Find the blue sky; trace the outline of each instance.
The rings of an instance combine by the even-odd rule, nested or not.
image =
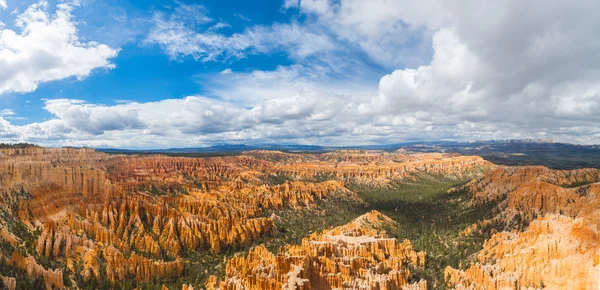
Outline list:
[[[139,102],[156,101],[167,98],[179,98],[191,95],[204,93],[202,83],[195,82],[195,76],[205,74],[217,74],[228,68],[243,71],[250,71],[254,69],[269,70],[275,69],[279,65],[287,65],[291,63],[284,54],[266,55],[249,55],[242,59],[205,62],[191,61],[170,58],[158,45],[143,43],[145,35],[152,26],[151,19],[156,13],[170,13],[177,5],[194,5],[193,1],[168,2],[162,1],[142,1],[130,3],[119,1],[89,1],[76,8],[76,17],[85,19],[86,25],[78,25],[80,37],[105,40],[101,41],[121,50],[111,61],[117,67],[109,71],[98,70],[81,81],[71,78],[40,84],[39,88],[29,93],[9,93],[2,97],[3,105],[28,120],[16,120],[14,124],[24,124],[42,121],[53,117],[44,109],[42,99],[69,98],[84,100],[91,103],[116,104],[125,101],[135,101]],[[205,1],[200,4],[206,8],[206,13],[217,22],[227,23],[232,26],[222,30],[225,35],[240,32],[248,25],[268,25],[274,22],[290,21],[299,15],[292,13],[284,13],[280,11],[281,4],[276,1],[258,1],[251,3],[247,1],[236,1],[231,5],[218,5],[219,1]],[[0,19],[10,27],[11,19],[6,10]],[[127,17],[127,21],[122,18],[120,23],[106,25],[106,19],[113,21],[119,17]],[[28,6],[22,3],[14,8],[24,11]],[[56,2],[50,1],[48,10],[51,14]],[[126,31],[123,36],[119,31]]]
[[[241,1],[22,1],[0,0],[0,142],[32,142],[49,146],[75,146],[145,148],[189,147],[228,143],[290,143],[324,145],[359,145],[421,140],[463,140],[521,138],[539,138],[580,143],[598,143],[600,135],[598,111],[600,100],[600,44],[593,28],[600,22],[591,12],[600,10],[597,3],[583,1],[542,3],[511,1],[489,4],[464,0],[450,6],[444,1],[323,0]]]

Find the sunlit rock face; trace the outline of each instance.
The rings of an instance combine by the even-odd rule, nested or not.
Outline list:
[[[578,217],[591,221],[600,221],[600,200],[598,196],[600,192],[600,170],[592,169],[581,169],[568,171],[554,170],[543,167],[500,167],[487,173],[483,179],[474,181],[469,185],[469,189],[474,196],[474,202],[486,202],[495,201],[499,202],[499,209],[503,219],[508,223],[517,213],[523,218],[533,218],[537,215],[548,213],[562,214],[572,217]]]
[[[286,246],[276,254],[271,253],[263,245],[253,248],[247,256],[239,255],[228,261],[225,281],[216,282],[216,277],[209,281],[207,288],[232,289],[399,289],[408,285],[414,289],[427,289],[426,280],[409,285],[408,279],[410,272],[407,267],[423,267],[427,255],[423,252],[415,252],[407,239],[401,242],[387,236],[382,229],[387,226],[394,226],[394,221],[374,210],[343,226],[311,235],[303,239],[301,245]]]
[[[389,153],[374,151],[335,151],[335,152],[306,157],[302,156],[290,160],[275,153],[271,160],[285,160],[285,162],[275,162],[271,170],[275,173],[293,177],[297,179],[311,179],[321,176],[329,176],[336,179],[354,183],[378,186],[385,186],[394,181],[410,178],[416,173],[422,173],[435,174],[458,178],[473,177],[495,166],[477,156],[454,156],[446,154],[433,153],[427,154],[413,154]],[[257,154],[264,158],[269,158],[269,152],[261,152]],[[256,154],[250,151],[249,155]]]
[[[559,215],[548,215],[533,221],[525,231],[520,233],[512,232],[503,232],[496,234],[484,244],[484,248],[478,255],[478,263],[465,271],[459,271],[448,267],[445,272],[448,283],[455,284],[457,289],[520,289],[524,288],[565,289],[595,289],[599,286],[598,274],[600,270],[598,263],[598,234],[593,230],[581,219],[574,219]]]
[[[477,263],[463,271],[448,267],[445,271],[445,278],[448,284],[458,289],[597,289],[599,284],[600,262],[599,242],[600,214],[600,170],[586,169],[567,171],[551,170],[544,167],[499,167],[487,173],[484,178],[474,181],[468,185],[475,203],[494,201],[499,202],[497,215],[493,218],[493,222],[504,223],[511,231],[498,232],[485,242],[483,250],[477,255]]]
[[[320,154],[297,154],[267,151],[254,151],[231,157],[198,158],[108,155],[89,149],[73,149],[22,148],[18,149],[0,149],[1,207],[10,215],[23,222],[32,231],[39,227],[39,233],[31,246],[36,255],[63,263],[70,272],[81,274],[85,280],[99,279],[103,270],[108,280],[116,284],[125,277],[146,281],[157,279],[176,279],[186,270],[182,255],[189,251],[220,253],[226,250],[235,250],[255,243],[276,233],[273,211],[284,209],[300,210],[315,207],[318,200],[333,198],[358,199],[345,185],[351,183],[385,187],[393,182],[412,178],[414,173],[440,174],[463,179],[491,169],[494,165],[478,157],[456,156],[441,154],[407,154],[400,152],[389,153],[377,151],[343,151]],[[394,287],[407,284],[408,270],[401,265],[408,263],[421,265],[425,255],[415,253],[407,242],[398,243],[379,231],[371,232],[360,228],[306,238],[308,244],[288,249],[312,257],[311,266],[297,273],[297,277],[304,275],[319,275],[330,285],[349,287]],[[30,278],[43,276],[47,287],[62,287],[64,272],[41,266],[29,250],[6,257],[9,262],[26,270]],[[15,247],[24,243],[1,222],[2,239]],[[355,257],[352,263],[342,260],[319,258],[321,254],[327,256],[345,254]],[[288,258],[286,272],[294,272],[295,258]],[[13,285],[13,277],[2,277],[7,286]],[[346,252],[341,245],[348,245],[353,249]]]
[[[40,277],[40,276],[44,278],[45,285],[47,289],[60,288],[64,288],[63,281],[63,272],[60,270],[56,270],[46,269],[42,266],[38,264],[34,257],[30,256],[29,257],[25,257],[16,251],[12,254],[11,261],[16,267],[27,272],[28,277],[34,279]]]
[[[471,195],[471,206],[496,203],[492,217],[467,228],[466,234],[493,225],[497,226],[471,263],[460,269],[442,269],[448,287],[461,289],[596,289],[599,282],[600,171],[591,169],[563,171],[539,167],[498,167],[478,157],[441,154],[409,154],[405,152],[355,151],[339,151],[321,154],[298,154],[269,151],[251,151],[238,156],[206,158],[107,155],[88,149],[60,149],[25,148],[21,149],[0,149],[0,206],[4,216],[0,220],[0,239],[18,250],[1,254],[8,263],[20,269],[31,279],[43,277],[46,288],[62,288],[75,272],[86,281],[106,279],[116,287],[125,279],[140,281],[172,281],[186,273],[186,253],[197,252],[216,254],[252,247],[247,253],[235,255],[226,261],[225,277],[213,277],[204,285],[184,285],[184,289],[202,288],[233,289],[427,289],[427,281],[415,279],[411,272],[424,267],[428,259],[426,253],[414,249],[408,240],[400,241],[388,236],[384,229],[395,226],[394,221],[375,211],[361,216],[346,225],[307,235],[299,245],[287,245],[274,252],[259,244],[265,239],[278,236],[275,212],[281,210],[302,211],[330,198],[359,200],[358,196],[347,188],[349,184],[384,189],[423,173],[461,180],[475,178],[464,187]],[[34,241],[24,241],[20,234],[11,230],[7,216],[22,221],[31,233],[38,228]],[[19,280],[0,273],[1,282],[8,288],[18,288]],[[54,269],[43,261],[59,261],[65,267]]]
[[[13,277],[9,277],[1,275],[0,276],[0,281],[6,289],[12,290],[16,289],[16,279]]]
[[[32,148],[23,148],[19,149],[0,149],[0,182],[3,186],[0,190],[4,203],[13,215],[17,216],[26,223],[34,222],[38,223],[55,219],[65,214],[67,209],[80,202],[91,204],[101,202],[107,194],[114,193],[117,189],[107,181],[105,172],[101,169],[101,165],[109,156],[94,151],[90,149],[74,149],[70,148],[58,149]]]

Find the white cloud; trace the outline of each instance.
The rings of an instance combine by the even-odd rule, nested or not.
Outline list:
[[[293,97],[313,98],[316,94],[320,100],[333,99],[342,96],[346,97],[357,96],[366,96],[375,92],[359,80],[352,79],[348,80],[340,80],[327,76],[322,72],[328,68],[316,66],[292,65],[290,66],[280,66],[271,71],[256,70],[249,72],[233,72],[228,74],[201,76],[198,81],[206,85],[210,94],[227,101],[248,106],[258,106],[266,100],[283,99]]]
[[[376,0],[372,1],[350,0],[338,1],[316,0],[305,0],[295,1],[284,1],[283,9],[297,8],[304,14],[311,16],[316,16],[316,25],[334,34],[338,40],[342,40],[350,44],[366,54],[373,61],[384,67],[389,68],[419,65],[428,60],[431,52],[429,48],[431,32],[421,25],[410,25],[401,17],[404,11],[415,5],[414,3],[401,3],[404,1],[386,1]]]
[[[82,101],[63,99],[46,100],[45,109],[56,116],[67,125],[72,128],[96,135],[101,134],[105,131],[133,129],[140,128],[144,126],[143,122],[138,117],[138,111],[130,107],[130,105],[118,105],[110,108],[103,106],[87,104]]]
[[[13,110],[9,109],[2,109],[4,110],[0,111],[0,116],[11,116],[15,115],[15,112]]]
[[[415,110],[437,111],[442,110],[450,111],[454,110],[472,112],[477,109],[468,104],[477,104],[481,94],[473,90],[473,84],[481,73],[478,60],[456,37],[452,29],[442,29],[433,36],[433,47],[435,52],[431,64],[413,69],[401,69],[382,77],[379,83],[379,93],[373,100],[371,104],[364,104],[360,107],[365,110],[370,106],[374,113],[400,113],[411,112]]]
[[[172,58],[208,61],[245,57],[249,54],[287,51],[294,64],[270,70],[236,71],[226,69],[221,73],[196,76],[206,89],[206,95],[142,103],[128,103],[109,106],[92,104],[75,100],[46,100],[45,109],[55,116],[53,120],[16,127],[0,116],[0,137],[9,140],[43,140],[68,145],[147,147],[201,146],[212,143],[233,142],[283,142],[317,144],[347,144],[386,143],[410,140],[535,138],[540,137],[572,142],[600,143],[600,53],[600,41],[594,36],[600,20],[594,13],[600,4],[592,1],[511,2],[483,3],[468,0],[449,3],[445,1],[421,1],[347,0],[337,1],[301,0],[284,2],[285,9],[299,9],[306,17],[306,22],[249,27],[242,33],[227,36],[209,28],[215,23],[209,16],[200,16],[195,24],[176,14],[155,16],[156,24],[147,41],[159,44]],[[377,75],[375,84],[366,78],[370,71],[364,61],[339,50],[346,50],[342,43],[350,46],[349,50],[362,50],[369,59],[391,67],[386,75]],[[195,7],[195,13],[208,13],[202,7]],[[431,51],[431,55],[423,58],[422,51]],[[425,44],[431,44],[430,50],[421,48]],[[43,13],[32,17],[44,18]]]
[[[4,9],[3,10],[7,9],[8,6],[7,5],[6,0],[0,0],[0,9]]]
[[[232,15],[236,17],[237,18],[238,18],[243,21],[248,22],[252,22],[252,20],[244,15],[239,13],[236,13]]]
[[[152,44],[157,44],[163,48],[169,56],[175,59],[189,57],[203,62],[230,58],[237,59],[245,57],[247,54],[264,53],[279,51],[287,51],[292,58],[299,59],[305,58],[318,53],[334,50],[335,46],[326,35],[318,32],[314,33],[296,23],[288,24],[280,24],[276,23],[271,26],[253,26],[247,29],[242,33],[238,33],[228,36],[218,33],[218,29],[224,27],[221,22],[212,23],[212,19],[207,16],[205,9],[181,4],[168,16],[163,13],[155,13],[154,18],[154,25],[145,42]],[[195,16],[203,21],[190,21],[190,17],[186,16],[190,10],[196,11]]]
[[[118,50],[92,41],[83,41],[78,36],[76,24],[71,13],[75,4],[69,3],[62,3],[57,5],[56,13],[52,16],[47,12],[48,2],[42,1],[32,5],[16,17],[15,26],[21,30],[19,32],[4,28],[0,28],[0,81],[0,94],[10,92],[24,93],[34,91],[40,83],[74,77],[81,79],[88,76],[95,69],[100,68],[111,69],[115,66],[109,60],[117,55]]]
[[[17,114],[11,109],[4,109],[0,111],[0,118],[11,120],[25,120],[29,119],[27,117],[17,116]]]
[[[600,94],[598,78],[600,74],[600,42],[594,38],[594,27],[600,26],[600,20],[591,12],[600,9],[600,4],[588,1],[541,3],[535,1],[525,2],[501,2],[493,4],[468,1],[453,2],[450,6],[445,1],[422,1],[417,3],[408,1],[325,1],[301,0],[286,2],[283,7],[295,7],[332,27],[340,36],[356,40],[359,45],[375,44],[376,50],[385,46],[378,45],[380,39],[390,39],[387,34],[401,23],[409,30],[424,29],[432,33],[433,57],[431,63],[414,68],[398,69],[380,80],[378,93],[371,102],[360,104],[359,109],[360,114],[375,116],[380,124],[407,124],[413,127],[430,128],[434,131],[452,129],[462,138],[480,138],[484,136],[494,136],[495,130],[499,130],[501,135],[518,137],[541,133],[564,140],[590,140],[598,130],[598,117],[593,112],[597,111]],[[414,112],[426,112],[427,118],[417,118]]]

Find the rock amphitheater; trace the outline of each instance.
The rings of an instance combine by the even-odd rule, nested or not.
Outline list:
[[[425,173],[473,180],[464,186],[469,192],[471,205],[494,202],[498,204],[495,216],[472,225],[469,229],[474,232],[492,223],[504,225],[504,229],[496,232],[486,241],[473,262],[463,269],[441,268],[447,288],[462,289],[598,289],[600,272],[599,230],[600,220],[600,170],[557,171],[541,167],[498,167],[478,157],[441,154],[409,154],[404,152],[342,151],[320,154],[299,154],[270,151],[253,151],[230,157],[193,158],[152,155],[109,155],[89,149],[32,148],[0,149],[1,216],[0,221],[1,258],[10,266],[19,269],[29,279],[43,278],[45,289],[77,288],[74,276],[80,276],[85,281],[108,280],[112,288],[120,288],[124,280],[153,281],[163,286],[187,274],[194,264],[187,262],[193,254],[222,255],[226,265],[224,275],[213,275],[203,284],[177,286],[183,289],[427,289],[433,287],[431,283],[414,275],[429,262],[427,253],[415,248],[409,240],[390,236],[385,230],[401,225],[377,211],[369,211],[347,224],[309,234],[298,244],[288,244],[272,252],[262,244],[266,239],[277,238],[277,210],[302,211],[318,207],[319,201],[337,197],[360,199],[347,185],[351,183],[380,188],[414,178],[415,174]],[[1,283],[8,289],[17,289],[23,280],[0,272]],[[279,183],[269,181],[285,177]]]

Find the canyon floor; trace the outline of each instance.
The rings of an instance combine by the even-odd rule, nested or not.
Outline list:
[[[498,166],[477,156],[399,151],[345,150],[322,153],[297,153],[255,150],[233,156],[187,157],[106,154],[89,149],[24,147],[0,149],[0,285],[11,289],[599,289],[600,169],[555,170],[540,166]]]

